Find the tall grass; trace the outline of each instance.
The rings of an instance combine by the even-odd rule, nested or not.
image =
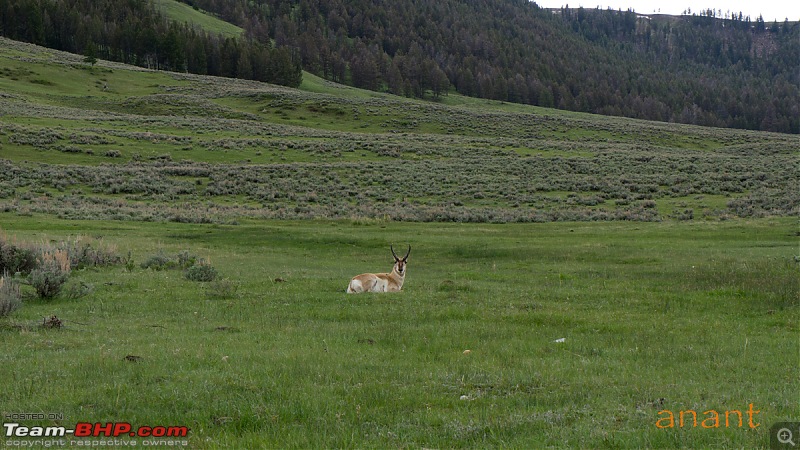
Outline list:
[[[793,257],[777,257],[753,260],[717,259],[711,261],[698,267],[693,267],[689,280],[690,286],[717,294],[725,293],[753,299],[781,309],[800,306],[800,263]]]

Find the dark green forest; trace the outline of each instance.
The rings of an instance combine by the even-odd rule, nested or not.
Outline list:
[[[299,55],[290,47],[274,48],[269,40],[239,39],[214,35],[184,23],[168,20],[160,14],[148,0],[0,0],[0,34],[9,38],[74,53],[87,55],[87,60],[101,58],[156,69],[249,79],[297,87],[303,78]]]
[[[100,57],[156,68],[261,80],[290,85],[300,84],[299,68],[340,83],[413,97],[436,99],[453,91],[469,96],[578,111],[662,121],[792,133],[800,133],[800,26],[797,22],[767,23],[737,14],[723,16],[709,10],[693,16],[641,16],[631,11],[577,9],[545,10],[526,0],[184,0],[188,4],[242,27],[246,31],[240,40],[222,38],[161,18],[146,1],[0,0],[0,31],[5,36],[83,54],[93,42]]]

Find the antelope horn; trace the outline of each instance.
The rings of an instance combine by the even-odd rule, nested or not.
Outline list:
[[[395,253],[394,249],[393,251],[393,247],[390,243],[390,248],[394,258],[396,259],[394,260],[399,260],[399,259]]]
[[[407,253],[403,259],[404,263],[405,262],[410,254],[411,248],[410,244],[408,247],[408,249]]]

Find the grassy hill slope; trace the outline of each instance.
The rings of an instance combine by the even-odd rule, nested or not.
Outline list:
[[[795,214],[798,209],[796,158],[800,145],[794,136],[619,119],[450,96],[439,103],[417,101],[345,87],[308,75],[301,90],[238,80],[151,71],[104,62],[91,69],[80,57],[5,40],[0,53],[0,85],[3,95],[0,143],[4,158],[0,186],[0,197],[7,208],[19,211],[46,212],[74,218],[164,219],[184,221],[228,221],[243,217],[304,218],[364,217],[419,221],[659,220]]]
[[[211,15],[195,9],[188,5],[174,0],[152,0],[156,6],[167,18],[181,22],[186,22],[200,27],[208,32],[216,34],[220,34],[227,37],[239,37],[243,32],[242,28],[219,19]]]

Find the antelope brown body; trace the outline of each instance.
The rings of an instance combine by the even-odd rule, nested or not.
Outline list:
[[[379,292],[397,292],[401,290],[404,282],[406,270],[406,265],[411,249],[410,244],[407,253],[403,258],[399,258],[395,253],[392,246],[390,246],[395,262],[391,273],[366,273],[358,275],[352,278],[347,289],[346,293]]]

